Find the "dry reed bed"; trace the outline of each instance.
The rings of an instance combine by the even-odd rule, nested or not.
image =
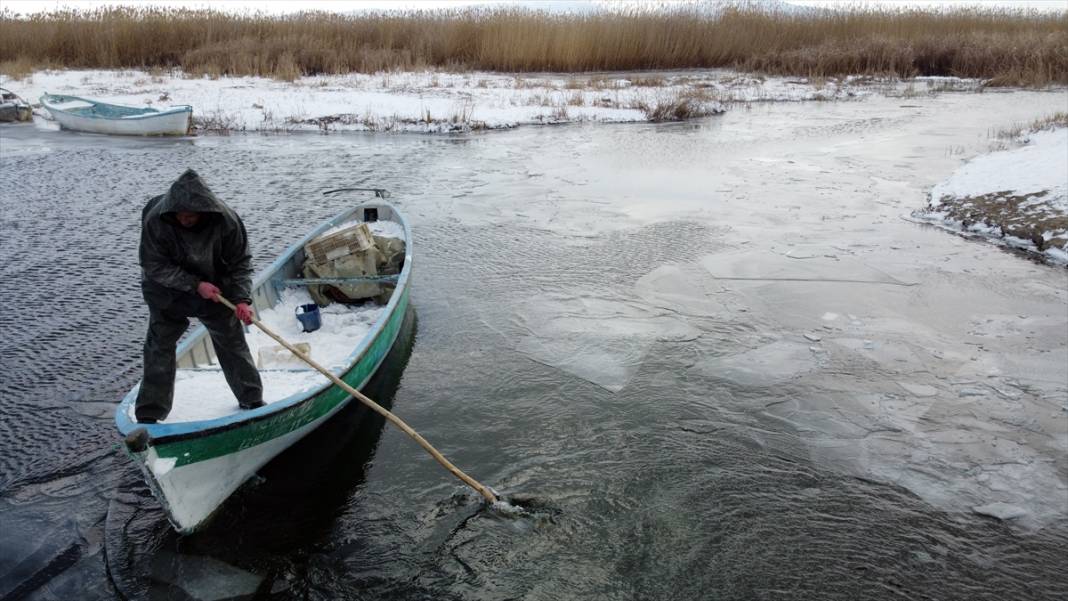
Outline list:
[[[1017,140],[1031,133],[1054,130],[1060,128],[1068,128],[1068,112],[1063,112],[1059,111],[1052,114],[1034,120],[1029,123],[1018,123],[1008,128],[1000,129],[993,133],[992,137],[999,140]],[[991,149],[1001,150],[1007,148],[1003,145]]]
[[[60,11],[23,18],[8,11],[0,12],[0,71],[16,78],[38,68],[180,68],[190,74],[266,76],[290,81],[303,75],[423,69],[575,72],[724,67],[772,74],[824,77],[858,74],[898,76],[937,75],[990,79],[992,84],[1041,86],[1068,83],[1068,13],[1032,13],[1019,10],[961,9],[938,12],[851,9],[795,15],[731,7],[712,13],[694,7],[658,12],[642,11],[557,15],[518,9],[362,13],[357,15],[310,13],[282,17],[197,10],[110,8],[91,11]]]

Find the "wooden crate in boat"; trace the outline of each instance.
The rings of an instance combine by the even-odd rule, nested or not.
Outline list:
[[[322,264],[349,255],[364,252],[374,247],[374,237],[366,223],[360,223],[355,225],[311,241],[304,248],[306,256],[314,262]]]

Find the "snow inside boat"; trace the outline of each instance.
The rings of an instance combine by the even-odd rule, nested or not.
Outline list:
[[[258,329],[250,328],[246,337],[262,377],[266,407],[241,411],[217,364],[209,335],[201,324],[177,348],[178,367],[173,407],[166,419],[155,424],[138,424],[133,417],[138,386],[129,392],[116,410],[116,425],[125,438],[127,452],[134,459],[177,530],[186,534],[202,526],[233,492],[267,462],[305,436],[353,399],[319,372],[296,360]],[[391,204],[377,203],[360,205],[324,223],[288,250],[253,281],[253,307],[261,321],[291,343],[309,345],[311,358],[358,390],[369,381],[394,344],[407,310],[412,257],[411,230],[405,219]],[[326,279],[304,277],[305,244],[361,222],[366,223],[376,238],[403,240],[403,257],[397,274]],[[380,298],[357,304],[334,303],[321,308],[321,329],[305,333],[295,315],[298,306],[313,303],[308,287],[317,284],[386,284]]]
[[[149,107],[140,108],[101,102],[74,96],[58,95],[45,93],[39,100],[63,129],[102,134],[151,136],[166,135],[187,135],[192,124],[192,106],[183,105],[160,109]]]

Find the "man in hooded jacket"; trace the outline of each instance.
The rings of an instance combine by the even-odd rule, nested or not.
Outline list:
[[[248,409],[262,406],[262,383],[248,347],[241,322],[251,323],[251,260],[245,227],[237,214],[213,194],[196,172],[189,169],[170,186],[168,193],[150,199],[142,211],[142,229],[139,255],[142,271],[141,286],[150,316],[144,349],[144,372],[135,407],[135,418],[142,423],[154,423],[165,418],[172,408],[176,365],[176,342],[189,326],[189,317],[197,317],[208,329],[222,371],[241,408]],[[219,293],[235,304],[238,311],[232,312],[217,301]]]

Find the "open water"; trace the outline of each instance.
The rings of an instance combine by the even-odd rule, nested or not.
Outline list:
[[[17,125],[0,129],[0,591],[2,599],[494,599],[1064,599],[1068,592],[1068,277],[1065,272],[901,218],[925,204],[926,190],[991,143],[990,131],[1063,110],[1063,93],[988,93],[737,107],[722,116],[684,124],[544,127],[465,135],[242,135],[175,140],[126,140]],[[139,296],[136,254],[140,208],[190,166],[246,219],[258,267],[351,201],[319,192],[346,185],[388,187],[415,227],[413,309],[400,343],[370,391],[475,478],[524,503],[521,512],[490,511],[404,435],[352,407],[266,468],[202,534],[178,538],[122,450],[111,419],[116,402],[138,379],[146,312]]]

